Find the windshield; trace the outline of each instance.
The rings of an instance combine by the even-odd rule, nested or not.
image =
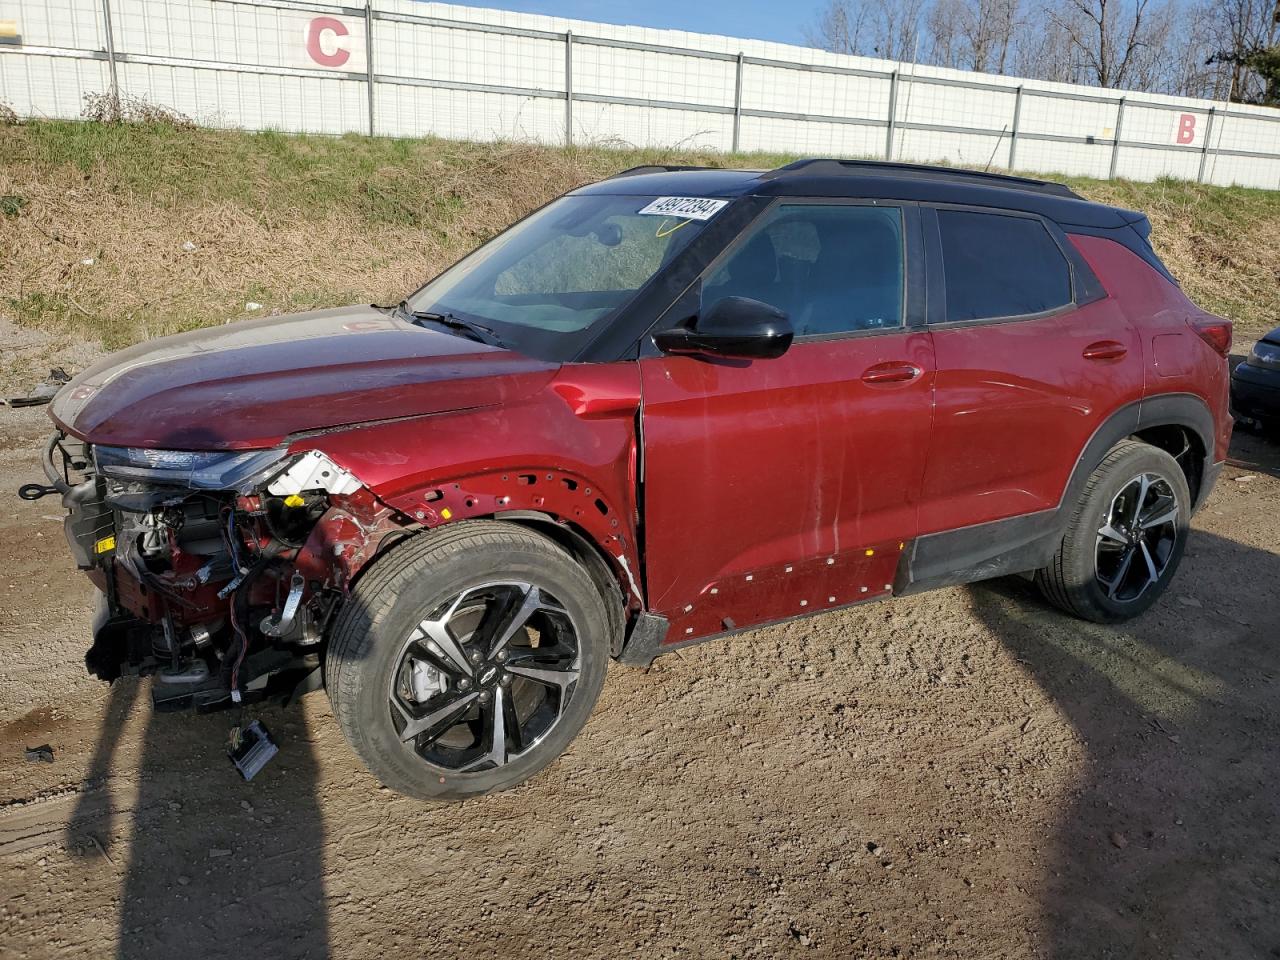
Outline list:
[[[491,329],[504,344],[538,355],[568,355],[570,345],[583,342],[587,330],[610,319],[665,265],[691,241],[727,201],[702,200],[693,206],[670,202],[679,199],[648,196],[585,195],[561,197],[481,247],[410,297],[406,303],[408,311],[479,323]],[[561,349],[547,348],[547,340],[565,341]]]

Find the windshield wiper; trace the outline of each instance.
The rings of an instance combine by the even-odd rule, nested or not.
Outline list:
[[[476,321],[466,319],[447,312],[416,311],[410,308],[407,301],[401,301],[396,309],[403,316],[415,323],[430,322],[464,334],[477,341],[488,345],[503,346],[502,341],[493,329]]]

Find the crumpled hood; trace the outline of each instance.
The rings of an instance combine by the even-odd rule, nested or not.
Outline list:
[[[50,411],[55,422],[74,435],[95,444],[196,450],[265,448],[275,445],[291,433],[510,402],[532,394],[550,380],[559,366],[395,318],[363,305],[230,324],[150,341],[109,356],[77,376],[56,395]]]

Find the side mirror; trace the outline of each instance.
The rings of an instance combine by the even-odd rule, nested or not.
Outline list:
[[[727,297],[718,301],[698,318],[692,328],[679,327],[657,332],[653,341],[664,353],[678,355],[702,354],[736,359],[772,359],[784,354],[793,340],[793,330],[786,314],[771,305],[745,297]]]

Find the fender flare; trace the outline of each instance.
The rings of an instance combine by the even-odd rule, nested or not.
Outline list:
[[[601,485],[583,474],[555,467],[509,466],[432,482],[387,499],[386,503],[426,529],[438,529],[473,519],[488,518],[523,524],[546,535],[570,552],[585,568],[602,593],[610,617],[610,654],[617,656],[631,615],[646,608],[638,549],[625,490],[610,496]]]
[[[1203,462],[1197,464],[1199,480],[1192,511],[1198,510],[1208,496],[1221,465],[1213,462],[1215,429],[1213,416],[1204,400],[1195,395],[1182,393],[1148,397],[1119,408],[1101,422],[1080,452],[1057,505],[1050,509],[918,537],[903,555],[895,578],[894,594],[907,594],[1035,570],[1049,564],[1064,534],[1071,508],[1076,502],[1093,472],[1115,443],[1153,427],[1176,426],[1193,431],[1204,451]]]
[[[1188,429],[1199,439],[1204,453],[1202,462],[1196,464],[1202,480],[1213,476],[1213,459],[1215,428],[1213,417],[1207,404],[1198,396],[1183,393],[1159,395],[1145,398],[1121,408],[1101,423],[1082,451],[1059,501],[1058,510],[1075,503],[1093,471],[1115,444],[1128,437],[1158,426],[1176,426]],[[1212,484],[1201,483],[1192,510],[1199,509]]]
[[[1212,411],[1204,400],[1193,394],[1182,393],[1160,395],[1146,398],[1138,403],[1139,422],[1136,433],[1160,426],[1178,426],[1189,430],[1199,439],[1203,453],[1201,460],[1195,465],[1199,468],[1198,485],[1194,492],[1193,513],[1200,509],[1212,489],[1222,464],[1214,461],[1216,428]]]

